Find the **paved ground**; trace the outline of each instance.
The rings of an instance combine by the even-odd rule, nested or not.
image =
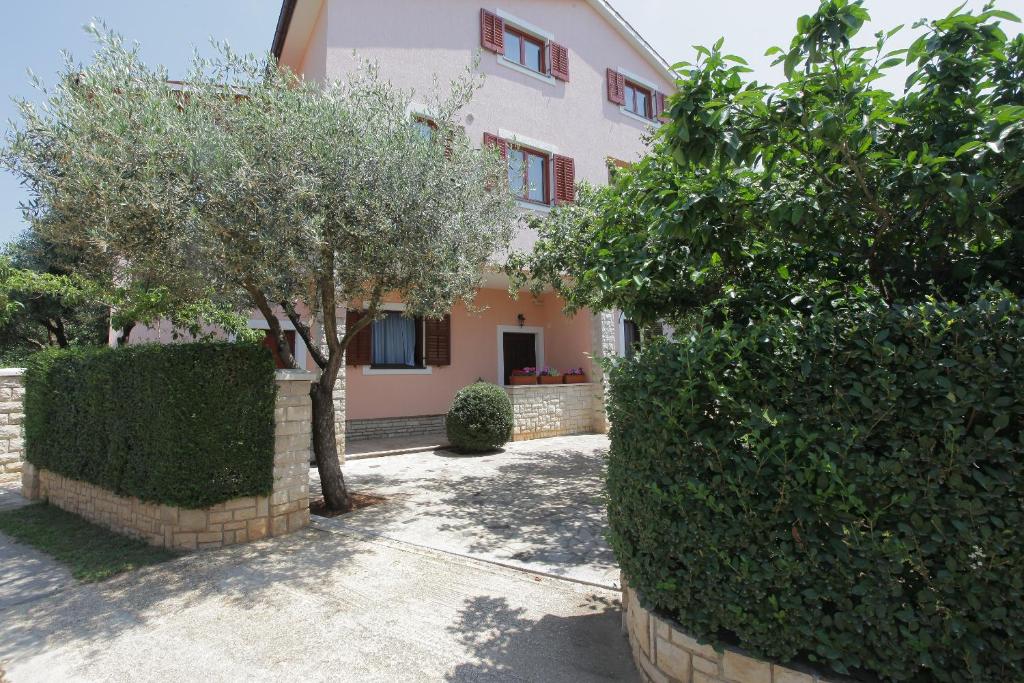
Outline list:
[[[359,530],[414,544],[612,588],[618,587],[618,569],[605,539],[607,528],[603,494],[603,478],[607,438],[598,434],[511,443],[503,452],[470,458],[442,450],[347,462],[343,469],[349,486],[356,491],[381,493],[389,498],[389,502],[334,519],[313,518],[318,527],[336,530]],[[311,471],[314,492],[320,487],[315,467]]]
[[[616,592],[530,574],[375,537],[310,529],[292,536],[216,552],[200,553],[98,584],[78,585],[58,577],[51,591],[40,590],[20,602],[0,604],[0,665],[11,681],[95,680],[158,681],[203,680],[500,681],[581,681],[636,680],[621,628]],[[0,584],[6,585],[24,573],[39,571],[31,552],[0,545]]]
[[[20,495],[21,483],[20,477],[8,477],[0,480],[0,511],[20,507],[29,502]]]
[[[627,642],[621,632],[618,591],[500,566],[495,561],[606,585],[613,583],[613,559],[602,540],[604,516],[599,494],[605,438],[575,437],[511,445],[506,452],[474,459],[430,452],[351,462],[344,467],[354,488],[392,494],[390,503],[331,520],[294,535],[215,552],[199,553],[97,584],[79,584],[49,558],[0,536],[0,669],[11,682],[65,680],[204,680],[513,681],[636,681]]]

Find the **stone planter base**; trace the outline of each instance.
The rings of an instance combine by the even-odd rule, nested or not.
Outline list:
[[[308,463],[310,458],[311,428],[312,419],[308,385],[315,376],[302,371],[286,370],[276,374],[275,436],[272,491],[269,496],[253,496],[233,499],[202,509],[190,509],[145,502],[135,498],[123,497],[99,486],[25,464],[22,470],[22,494],[30,500],[41,500],[122,534],[142,539],[153,545],[181,549],[216,548],[294,532],[308,525],[310,520]]]
[[[648,683],[839,683],[839,678],[826,678],[809,671],[801,671],[758,659],[731,648],[719,652],[709,645],[700,643],[685,633],[674,623],[646,610],[639,602],[636,592],[628,587],[623,580],[623,627],[629,638],[634,660],[642,680]]]

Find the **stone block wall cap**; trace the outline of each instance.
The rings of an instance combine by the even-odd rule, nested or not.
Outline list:
[[[7,376],[20,376],[24,374],[26,369],[24,368],[0,368],[0,377]]]
[[[310,371],[294,369],[280,369],[275,371],[275,379],[281,381],[312,381],[316,379],[318,374]]]

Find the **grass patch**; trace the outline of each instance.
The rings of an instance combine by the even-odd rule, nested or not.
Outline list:
[[[117,534],[49,504],[35,504],[20,508],[0,512],[0,531],[18,541],[31,546],[51,556],[68,568],[74,578],[88,582],[100,581],[120,573],[177,558],[178,553]]]

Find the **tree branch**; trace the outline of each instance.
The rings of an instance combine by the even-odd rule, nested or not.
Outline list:
[[[278,319],[262,291],[249,283],[243,286],[267,322],[271,334],[275,338],[282,363],[287,367],[297,368],[296,362],[282,330]]]
[[[288,302],[281,302],[281,305],[286,315],[296,329],[297,334],[301,337],[314,361],[321,370],[325,368],[328,362],[328,358],[324,356],[319,346],[313,343],[310,326],[304,323],[292,304]]]

